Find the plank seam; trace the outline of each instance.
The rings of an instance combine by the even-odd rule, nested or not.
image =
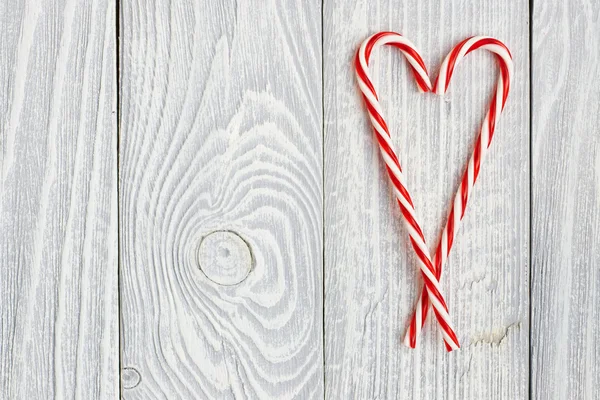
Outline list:
[[[121,56],[120,35],[120,29],[121,7],[120,0],[115,0],[115,48],[116,52],[115,63],[116,85],[117,86],[116,97],[117,108],[116,113],[116,163],[117,170],[116,172],[117,184],[116,188],[117,192],[117,310],[118,330],[119,334],[118,343],[118,353],[119,399],[123,398],[122,372],[123,370],[123,343],[121,306],[122,302],[121,293],[121,211],[120,203],[121,197],[120,178],[120,156],[121,116],[121,81],[120,60]]]
[[[533,186],[533,125],[532,121],[533,115],[533,92],[532,88],[533,76],[533,16],[534,0],[529,0],[529,236],[528,240],[529,244],[528,248],[529,270],[528,295],[529,299],[528,316],[528,383],[528,395],[531,400],[533,396],[532,373],[532,352],[531,348],[532,338],[532,286],[533,280],[532,247],[533,217],[533,200],[532,196]]]
[[[323,399],[326,399],[326,342],[326,322],[325,291],[326,287],[325,284],[325,232],[325,196],[325,113],[324,96],[325,96],[324,83],[324,0],[322,0],[321,3],[321,90],[322,132],[322,255],[322,296],[322,352],[323,374]]]

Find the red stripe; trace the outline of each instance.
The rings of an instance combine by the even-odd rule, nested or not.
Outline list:
[[[368,102],[368,101],[365,96],[365,100],[367,107],[367,108],[371,116],[372,116],[390,137],[389,130],[387,125],[385,121],[381,115],[377,112],[372,104]]]
[[[416,81],[418,86],[420,87],[422,91],[427,92],[431,90],[427,83],[415,69],[411,67],[412,72],[413,70],[413,75]]]
[[[498,45],[508,50],[501,42],[496,39],[490,38],[481,38],[472,44],[465,54],[468,54],[473,51],[476,50],[485,45]]]
[[[374,87],[370,80],[368,79],[367,74],[364,70],[360,62],[360,49],[359,49],[356,54],[355,59],[355,69],[357,74],[362,81],[366,84],[369,89],[375,96],[377,99],[377,95]]]
[[[409,329],[410,334],[409,337],[409,344],[411,348],[415,348],[416,346],[416,318],[413,317]]]
[[[462,198],[462,210],[460,218],[463,219],[469,194],[468,189],[468,168],[467,166],[467,171],[465,171],[461,184],[461,189],[460,187]]]
[[[438,321],[442,328],[455,343],[460,347],[458,340],[455,333],[452,329],[446,322],[435,308],[434,307],[434,312]],[[447,347],[448,351],[450,351],[448,344]]]
[[[419,53],[413,48],[405,44],[395,43],[388,43],[391,45],[397,48],[411,56],[420,65],[423,70],[427,71],[426,66]]]
[[[429,292],[429,295],[432,296],[440,302],[443,308],[446,312],[448,312],[448,308],[446,304],[445,300],[441,294],[437,289],[432,281],[423,274],[422,274],[424,278],[425,282],[425,286],[426,286]]]
[[[359,66],[358,68],[357,66],[357,73],[359,77],[359,79],[363,81],[369,90],[373,95],[378,102],[378,96],[373,85],[366,75],[362,69],[363,68]],[[364,93],[363,92],[363,97],[367,103],[368,105],[368,101]]]
[[[512,59],[512,55],[509,49],[500,41],[496,39],[492,38],[481,38],[472,45],[466,53],[467,54],[485,45],[496,45],[501,47],[505,50],[506,50],[510,58]]]
[[[355,70],[357,70],[357,74],[360,80],[364,82],[368,89],[373,95],[378,102],[378,96],[373,85],[366,75],[362,70],[363,69],[357,69],[362,67],[359,67]],[[363,99],[364,97],[366,102],[367,100],[365,95],[363,92]]]
[[[402,171],[398,160],[397,157],[386,141],[381,136],[377,131],[375,131],[379,144],[381,148],[392,160],[398,168]]]
[[[466,39],[461,42],[451,51],[449,60],[448,65],[448,69],[446,77],[445,88],[445,90],[447,90],[453,71],[455,67],[456,60],[462,48],[471,37]]]
[[[503,91],[502,108],[503,110],[506,102],[506,101],[510,88],[510,79],[508,70],[508,66],[505,64],[503,59],[501,59],[498,55],[498,58],[500,65],[501,72],[503,80]]]
[[[439,280],[441,276],[442,264],[442,250],[441,239],[437,247],[435,255],[435,260],[436,278]]]
[[[496,94],[495,92],[490,105],[490,106],[488,122],[489,136],[487,146],[488,148],[491,144],[492,138],[494,133],[496,116]]]
[[[435,94],[437,91],[438,84],[439,78],[439,73],[435,80],[433,86],[432,90]]]
[[[424,237],[424,236],[420,227],[405,207],[398,201],[399,206],[404,217],[406,221],[417,233],[423,242],[425,242]],[[428,259],[429,265],[431,265],[431,264]]]
[[[367,66],[373,48],[376,42],[381,38],[385,36],[402,36],[394,32],[380,32],[376,34],[369,40],[369,41],[365,47],[365,57],[367,61]]]
[[[411,198],[408,192],[404,186],[400,183],[398,179],[392,172],[388,166],[386,164],[386,168],[391,181],[396,188],[411,206],[413,208],[415,207],[414,206]]]
[[[451,337],[455,336],[455,335],[452,329],[449,325],[443,318],[439,311],[435,308],[433,308],[434,312],[439,323],[444,331]]]
[[[423,298],[421,312],[422,317],[421,326],[425,324],[430,304],[429,296],[428,296],[426,291],[425,296],[423,296]]]
[[[450,214],[448,218],[447,229],[446,227],[447,237],[447,248],[448,250],[452,247],[454,235],[454,206],[452,206]]]
[[[474,154],[473,159],[474,157],[474,180],[475,182],[477,178],[480,170],[481,158],[481,132],[478,137],[475,145]]]
[[[426,268],[432,272],[433,272],[433,267],[429,259],[421,250],[412,236],[409,237],[409,238],[412,245],[419,259],[425,264]],[[427,282],[430,282],[429,278],[423,273],[423,277],[425,281],[425,282],[427,286]],[[437,292],[437,288],[436,290],[434,286],[434,291]]]

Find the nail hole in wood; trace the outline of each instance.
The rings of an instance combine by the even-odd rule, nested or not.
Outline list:
[[[213,232],[205,236],[201,242],[198,251],[198,257],[199,267],[210,280],[220,285],[228,286],[235,285],[243,281],[248,275],[252,266],[252,254],[249,244],[236,233],[232,231],[223,230]]]

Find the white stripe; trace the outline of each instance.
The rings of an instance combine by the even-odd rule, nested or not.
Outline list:
[[[435,93],[439,95],[443,95],[445,92],[445,84],[447,77],[447,72],[450,55],[448,55],[443,61],[440,67],[440,70],[438,74],[437,81],[437,86],[435,92]]]
[[[358,77],[358,81],[359,87],[369,103],[377,112],[383,119],[383,112],[381,108],[380,104],[373,93],[370,90],[360,77]]]
[[[421,330],[421,325],[420,321],[422,320],[422,306],[421,304],[422,296],[419,297],[419,302],[415,315],[416,319],[415,330],[415,336],[417,339]]]
[[[444,229],[442,235],[442,259],[441,266],[445,265],[445,264],[447,260],[447,255],[448,251],[447,242],[448,238],[447,237],[447,231],[448,230]]]
[[[397,178],[402,175],[398,167],[388,154],[386,152],[382,151],[381,153],[387,166],[389,167],[393,175]],[[399,179],[401,183],[403,182]]]
[[[450,336],[443,330],[442,329],[442,334],[447,344],[448,343],[453,351],[459,349],[459,348],[458,344],[454,342]]]
[[[496,113],[495,115],[496,123],[502,111],[503,95],[504,91],[503,84],[503,80],[501,76],[498,80],[498,83],[496,93]]]
[[[454,239],[456,236],[461,219],[463,207],[462,202],[462,194],[460,188],[461,187],[459,184],[459,188],[455,197],[454,204],[454,225],[453,227]]]
[[[429,295],[430,301],[432,305],[440,316],[448,325],[451,329],[453,331],[452,325],[450,322],[450,317],[448,313],[444,308],[443,306],[435,296],[431,290],[425,286]]]
[[[483,153],[488,150],[487,149],[489,140],[489,111],[486,115],[482,124],[481,131],[481,152],[483,158]]]
[[[468,196],[470,197],[474,183],[475,178],[474,177],[474,157],[472,156],[469,161],[467,169],[468,177]]]
[[[370,120],[373,127],[375,129],[379,136],[381,136],[389,145],[389,138],[388,134],[378,122],[375,118],[375,116],[370,113],[369,114]]]

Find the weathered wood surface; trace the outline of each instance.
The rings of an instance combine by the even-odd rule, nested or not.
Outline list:
[[[321,11],[319,2],[282,2],[122,1],[120,173],[121,279],[124,384],[123,395],[125,399],[221,398],[323,398],[322,197]],[[226,270],[221,274],[213,264],[199,266],[201,260],[220,264]],[[249,253],[252,269],[244,279]]]
[[[119,393],[118,364],[119,357],[117,265],[116,82],[116,64],[115,5],[113,1],[102,0],[79,2],[71,0],[47,1],[8,0],[0,2],[0,343],[0,399],[115,399]]]
[[[529,243],[529,67],[528,2],[449,2],[407,0],[386,2],[336,1],[324,2],[324,22],[325,258],[325,347],[326,397],[332,399],[451,399],[526,398],[528,393]],[[383,30],[394,30],[407,36],[419,47],[434,77],[443,58],[458,41],[473,34],[487,34],[501,39],[514,51],[515,80],[489,154],[474,190],[442,282],[463,349],[447,355],[439,331],[430,317],[419,350],[410,350],[400,344],[421,283],[415,261],[357,87],[351,62],[359,43],[371,34]],[[419,94],[400,53],[386,47],[374,56],[373,69],[386,115],[427,238],[433,248],[485,112],[498,71],[492,56],[480,51],[470,54],[458,68],[446,97]]]
[[[600,85],[600,5],[589,0],[536,2],[531,11],[526,1],[437,2],[426,0],[292,2],[120,1],[121,143],[117,149],[116,2],[112,0],[0,1],[0,399],[230,398],[427,399],[600,399],[600,307],[598,257],[600,253]],[[515,81],[442,280],[463,349],[447,355],[432,318],[427,325],[418,351],[400,345],[421,281],[357,88],[351,60],[360,42],[379,29],[402,32],[418,45],[433,76],[449,49],[466,35],[489,34],[506,42],[516,59]],[[475,51],[459,66],[446,97],[419,94],[400,54],[386,47],[374,57],[373,68],[389,122],[428,241],[434,245],[483,116],[497,72],[492,56]],[[119,392],[119,311],[121,315],[122,366]],[[121,310],[118,303],[117,263],[120,258]],[[533,87],[530,105],[530,38]],[[117,157],[121,192],[117,198]]]
[[[532,106],[533,157],[532,292],[532,328],[531,332],[532,372],[532,397],[538,399],[600,399],[600,293],[600,159],[600,46],[600,4],[594,1],[548,2],[535,2],[533,13]]]

